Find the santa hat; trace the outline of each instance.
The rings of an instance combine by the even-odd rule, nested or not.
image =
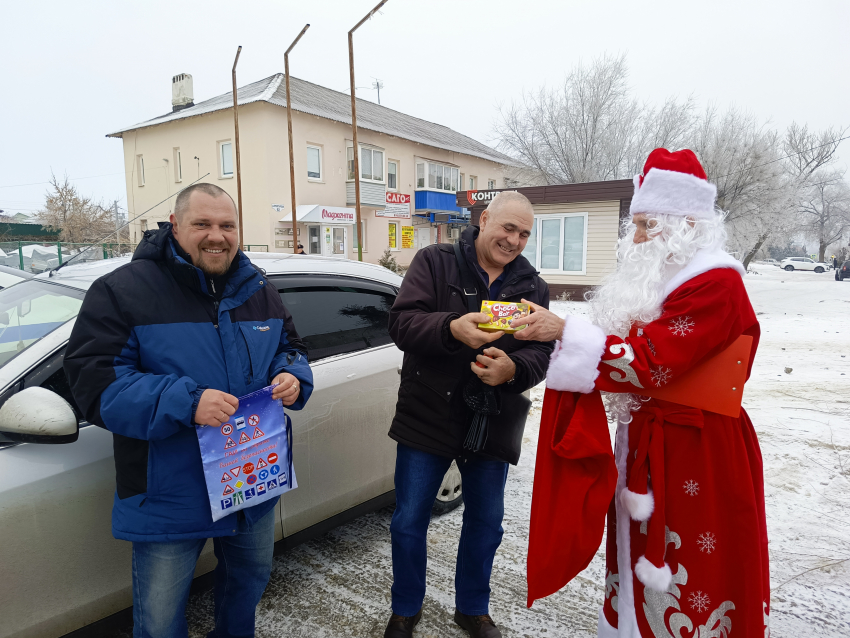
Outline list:
[[[708,182],[706,174],[694,152],[688,149],[672,152],[661,147],[651,152],[644,166],[643,174],[634,177],[635,192],[630,204],[630,214],[664,214],[691,217],[695,219],[711,219],[715,214],[716,187]]]

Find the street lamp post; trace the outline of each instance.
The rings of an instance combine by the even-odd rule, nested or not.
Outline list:
[[[284,55],[285,71],[286,107],[287,117],[289,148],[290,181],[291,199],[291,208],[293,239],[293,254],[297,253],[298,247],[298,234],[296,212],[295,175],[293,142],[292,119],[291,115],[290,82],[288,55],[310,26],[308,22],[286,51]]]
[[[358,242],[358,260],[363,262],[362,253],[363,240],[362,235],[360,189],[359,150],[357,135],[356,104],[356,96],[354,62],[353,41],[353,34],[358,28],[384,5],[389,0],[381,0],[381,2],[353,27],[348,33],[349,60],[350,70],[350,84],[353,138],[354,173],[356,220],[356,234]]]
[[[234,113],[235,138],[236,169],[237,187],[238,217],[238,226],[240,247],[244,248],[243,219],[241,181],[240,147],[237,102],[237,91],[236,68],[241,52],[242,46],[239,46],[237,51],[232,70],[233,115]]]

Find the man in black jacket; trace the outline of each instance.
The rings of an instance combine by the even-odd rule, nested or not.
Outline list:
[[[503,332],[486,333],[476,326],[489,319],[484,313],[469,313],[453,246],[441,243],[419,251],[412,262],[390,314],[390,335],[404,354],[397,410],[388,435],[398,442],[395,481],[397,503],[391,526],[393,561],[392,613],[384,638],[407,638],[420,619],[425,592],[426,562],[426,537],[431,507],[445,473],[456,458],[463,478],[465,510],[456,566],[456,622],[474,637],[491,638],[502,636],[489,614],[490,577],[494,555],[501,541],[508,463],[463,452],[463,443],[472,417],[463,397],[464,388],[476,374],[485,384],[499,387],[502,393],[521,393],[544,380],[554,342],[519,341]],[[519,302],[522,298],[548,308],[549,288],[522,254],[535,221],[529,200],[517,192],[498,193],[482,216],[480,228],[471,225],[462,233],[461,247],[482,299]]]

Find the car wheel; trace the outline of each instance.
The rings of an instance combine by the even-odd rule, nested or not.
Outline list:
[[[790,265],[786,265],[784,268],[784,270],[788,272],[792,272],[794,270],[794,266]]]
[[[462,484],[462,480],[460,472],[455,461],[453,461],[443,480],[432,508],[432,512],[439,515],[447,513],[458,507],[463,501]]]
[[[820,274],[824,272],[824,269],[821,267],[816,267],[814,270],[814,272]]]

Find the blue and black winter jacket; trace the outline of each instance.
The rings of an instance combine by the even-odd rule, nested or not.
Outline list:
[[[301,396],[289,409],[301,410],[313,390],[312,373],[301,341],[276,289],[241,251],[227,274],[212,280],[190,263],[171,234],[171,224],[160,224],[159,230],[146,232],[130,263],[97,280],[88,291],[67,347],[64,365],[75,400],[88,421],[113,432],[117,485],[113,510],[113,536],[130,541],[164,541],[232,535],[238,530],[235,513],[213,523],[193,416],[202,392],[211,387],[239,397],[267,386],[279,372],[289,372],[301,381]],[[270,511],[278,499],[273,499],[242,511],[249,525]]]

